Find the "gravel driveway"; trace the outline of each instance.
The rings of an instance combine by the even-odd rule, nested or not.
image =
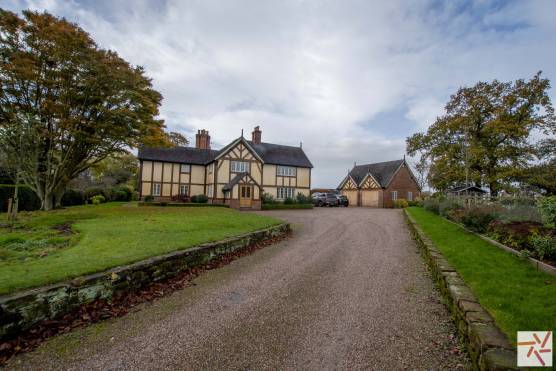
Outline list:
[[[111,320],[52,339],[33,352],[15,358],[7,367],[38,369],[317,369],[445,369],[468,368],[467,357],[458,352],[458,342],[448,313],[442,304],[399,210],[352,208],[320,209],[264,212],[291,222],[294,227],[293,237],[238,260],[223,268],[207,272],[194,280],[193,286],[156,301],[122,318]]]

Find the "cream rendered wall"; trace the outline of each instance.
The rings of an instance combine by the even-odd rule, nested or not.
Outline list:
[[[174,196],[179,194],[179,184],[177,183],[172,183],[171,195]],[[174,179],[176,179],[175,177]]]
[[[190,175],[189,173],[184,173],[180,174],[180,183],[184,184],[188,184],[189,183]]]
[[[167,197],[171,195],[171,184],[167,184],[165,183],[163,184],[162,185],[162,191],[161,196],[165,196]]]
[[[191,165],[191,183],[202,184],[204,184],[205,166],[199,165]]]
[[[259,170],[260,163],[258,160],[257,163],[252,162],[251,165],[250,174],[253,178],[258,184],[262,184],[261,179],[262,181],[262,173],[260,169]],[[262,165],[261,168],[262,170]],[[257,198],[259,197],[254,197]]]
[[[234,199],[238,199],[239,197],[239,186],[237,185],[235,186],[234,186],[231,193],[232,193],[232,198]]]
[[[150,161],[143,161],[142,164],[143,164],[142,173],[142,180],[149,181],[151,180],[152,164],[152,162]]]
[[[310,187],[310,169],[308,168],[297,168],[297,186],[302,187]]]
[[[163,181],[166,182],[171,182],[172,180],[172,163],[163,163]]]
[[[217,179],[219,183],[227,183],[231,180],[230,177],[230,161],[226,159],[222,160],[219,160],[218,163],[217,168],[219,166]]]
[[[204,186],[202,185],[193,185],[193,184],[191,185],[190,194],[191,196],[196,195],[205,194],[204,190]]]
[[[150,195],[151,193],[151,183],[149,182],[142,182],[142,186],[141,193],[142,196]]]
[[[254,199],[258,199],[260,198],[259,189],[257,186],[254,186],[253,189],[253,197]]]
[[[176,183],[177,183],[180,178],[180,164],[174,164],[173,169],[173,182]]]
[[[162,181],[161,180],[162,172],[162,163],[160,162],[154,162],[153,175],[153,181],[158,182]]]
[[[277,188],[275,187],[263,187],[263,193],[267,193],[274,197],[275,199],[277,196]]]
[[[304,189],[296,189],[295,191],[295,195],[297,195],[297,193],[301,193],[306,196],[310,196],[310,189],[306,188]]]

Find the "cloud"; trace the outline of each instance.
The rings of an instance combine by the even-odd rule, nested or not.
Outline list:
[[[10,0],[5,7],[18,11],[27,8],[46,10],[80,24],[102,47],[113,49],[133,64],[143,65],[164,98],[161,114],[170,129],[180,131],[191,138],[197,129],[208,128],[216,145],[224,145],[239,135],[243,128],[248,136],[253,126],[262,125],[263,140],[292,145],[301,143],[315,166],[312,178],[314,186],[336,186],[355,161],[359,163],[397,159],[403,156],[406,137],[416,131],[426,129],[442,111],[446,102],[459,86],[473,84],[480,80],[528,78],[541,69],[549,79],[556,75],[556,28],[552,15],[556,13],[556,3],[552,1],[391,1],[387,2],[287,0],[283,1],[134,1],[132,7],[126,1],[24,1]]]

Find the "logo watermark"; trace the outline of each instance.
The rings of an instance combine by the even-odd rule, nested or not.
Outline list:
[[[552,367],[553,351],[553,337],[552,331],[517,331],[517,367]]]

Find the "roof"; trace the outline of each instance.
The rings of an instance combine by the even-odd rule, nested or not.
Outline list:
[[[382,187],[387,187],[387,186],[397,170],[404,162],[403,158],[399,160],[367,164],[354,166],[353,169],[348,173],[356,183],[358,185],[362,182],[366,175],[370,173],[373,177],[379,184]]]
[[[240,182],[245,176],[248,176],[258,187],[258,184],[248,172],[241,172],[243,173],[239,173],[228,183],[221,189],[225,192],[232,190],[233,186],[234,186]]]
[[[452,193],[459,193],[465,191],[469,191],[481,193],[487,193],[487,192],[479,187],[470,185],[466,185],[468,186],[458,186],[447,190],[447,192]]]
[[[208,149],[200,149],[189,147],[184,147],[176,146],[178,147],[166,148],[142,147],[139,148],[137,157],[142,160],[164,161],[167,162],[183,163],[200,165],[204,165],[210,162],[218,155],[219,151]]]
[[[225,153],[241,137],[219,150],[211,150],[188,147],[159,148],[145,147],[139,148],[138,154],[138,158],[142,160],[150,160],[203,165],[208,164],[221,154]],[[267,143],[256,144],[251,141],[244,140],[266,164],[271,164],[312,168],[313,166],[302,149],[303,148],[290,146]]]

